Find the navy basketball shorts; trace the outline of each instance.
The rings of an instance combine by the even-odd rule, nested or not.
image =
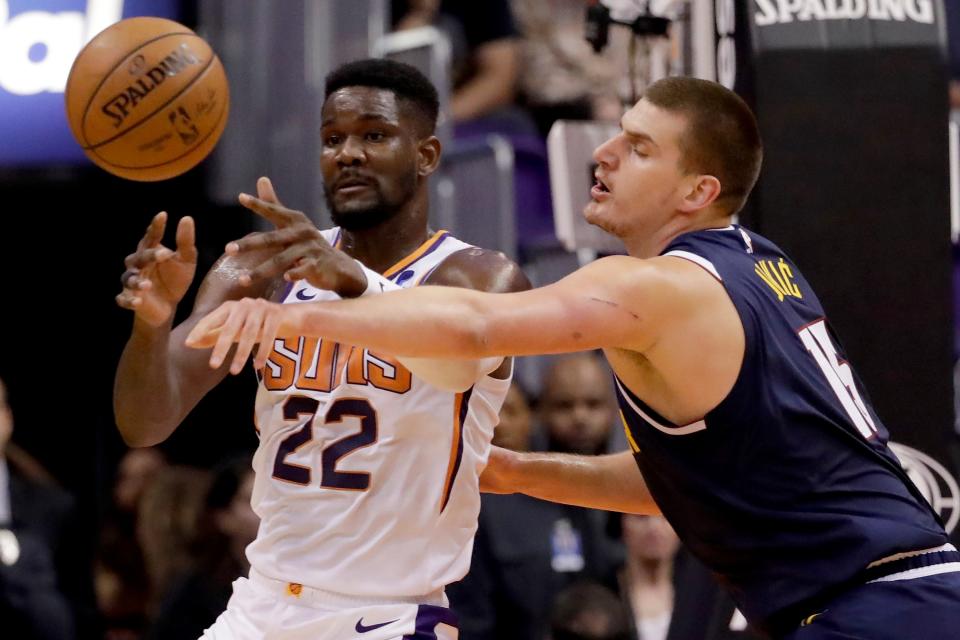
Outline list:
[[[954,571],[899,580],[877,581],[856,587],[837,597],[820,611],[807,617],[800,626],[784,638],[786,640],[955,640],[960,637],[960,566]]]

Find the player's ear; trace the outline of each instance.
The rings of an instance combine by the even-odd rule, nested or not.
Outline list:
[[[418,146],[418,175],[425,177],[430,175],[435,171],[439,164],[441,154],[442,146],[439,140],[436,136],[431,135],[419,141]]]
[[[692,213],[705,208],[711,204],[719,197],[721,190],[721,183],[715,176],[709,175],[690,176],[694,179],[689,184],[688,190],[683,199],[681,205],[681,209],[687,212]]]

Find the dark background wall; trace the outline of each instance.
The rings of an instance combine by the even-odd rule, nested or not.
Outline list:
[[[85,162],[59,167],[0,167],[0,281],[5,299],[0,316],[0,377],[5,382],[14,418],[13,440],[41,461],[78,499],[84,526],[81,535],[92,538],[106,500],[117,460],[125,448],[114,424],[111,396],[115,367],[131,326],[131,314],[115,305],[125,256],[133,251],[152,216],[160,210],[169,211],[172,229],[183,214],[196,218],[199,253],[198,280],[179,310],[180,317],[189,312],[199,278],[221,253],[226,243],[252,230],[252,215],[240,206],[217,204],[207,196],[209,162],[178,178],[160,183],[137,183],[116,178]],[[257,442],[251,421],[255,383],[253,372],[247,371],[217,387],[162,447],[172,461],[208,466],[236,451],[253,449]],[[188,26],[196,27],[195,2],[183,1],[178,18]]]
[[[764,12],[753,1],[736,0],[736,59],[734,88],[749,101],[757,115],[766,150],[762,175],[741,220],[748,226],[773,239],[794,258],[818,294],[837,333],[892,439],[920,450],[956,474],[958,451],[954,417],[953,370],[956,350],[954,334],[948,133],[949,108],[944,5],[933,0],[923,20],[876,15],[858,20]],[[956,517],[958,496],[945,479],[936,489],[945,497],[944,518]]]
[[[251,227],[250,214],[241,208],[211,205],[204,195],[202,170],[162,184],[139,184],[116,179],[95,168],[72,171],[0,173],[0,203],[4,214],[0,243],[0,266],[5,297],[2,319],[3,350],[0,359],[0,376],[6,383],[15,420],[14,439],[47,466],[52,473],[81,500],[85,519],[95,518],[123,446],[113,421],[111,398],[113,373],[131,325],[131,314],[115,306],[125,256],[133,251],[153,213],[166,209],[174,220],[189,213],[197,220],[201,275],[220,254],[225,243],[246,233]],[[251,420],[255,383],[253,373],[247,372],[217,388],[163,447],[174,461],[208,465],[231,452],[256,446]],[[179,312],[189,312],[195,287]]]

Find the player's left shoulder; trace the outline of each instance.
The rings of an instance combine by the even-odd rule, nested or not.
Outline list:
[[[531,283],[518,264],[506,256],[503,252],[472,246],[456,251],[445,258],[424,282],[424,284],[453,286],[491,292],[510,292],[531,289]]]

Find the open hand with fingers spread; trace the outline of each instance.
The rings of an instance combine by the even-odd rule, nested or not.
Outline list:
[[[167,220],[167,212],[160,212],[153,218],[135,252],[125,258],[126,269],[121,277],[123,291],[116,296],[117,305],[132,310],[138,318],[151,326],[157,327],[169,321],[177,305],[186,293],[193,279],[196,270],[197,256],[194,221],[189,217],[182,218],[177,227],[175,252],[161,244]]]
[[[228,301],[206,316],[192,329],[185,342],[188,347],[199,349],[212,348],[209,363],[214,370],[220,367],[234,343],[238,344],[229,370],[234,374],[240,373],[255,344],[272,345],[277,337],[295,332],[296,328],[292,326],[298,305],[284,305],[260,299],[245,298],[237,301]],[[270,349],[259,349],[253,364],[257,370],[264,368]]]
[[[261,279],[281,276],[290,281],[305,279],[314,287],[336,292],[342,297],[357,297],[366,289],[366,277],[358,264],[347,255],[331,246],[314,224],[303,212],[290,209],[282,205],[277,198],[269,179],[261,178],[258,182],[258,197],[242,193],[239,198],[240,204],[273,224],[276,228],[271,231],[254,233],[226,245],[226,254],[234,255],[253,250],[272,249],[277,251],[272,257],[255,268],[241,278],[241,282],[252,282]]]

